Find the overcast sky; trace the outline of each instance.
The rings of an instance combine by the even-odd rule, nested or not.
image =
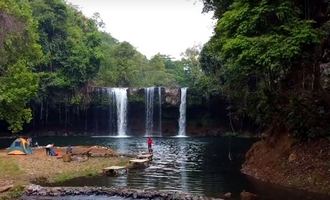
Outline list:
[[[158,53],[169,55],[175,58],[179,58],[181,53],[186,49],[195,45],[202,44],[208,41],[212,34],[214,22],[211,13],[205,14],[201,13],[203,6],[199,0],[66,0],[69,2],[78,6],[86,16],[91,17],[95,12],[99,12],[106,25],[105,30],[110,33],[114,37],[120,41],[127,41],[137,48],[137,50],[144,54],[149,58]]]

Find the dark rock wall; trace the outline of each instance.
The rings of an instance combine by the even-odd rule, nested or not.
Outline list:
[[[32,105],[34,118],[30,124],[26,125],[25,129],[32,134],[42,136],[65,135],[116,135],[116,113],[112,108],[105,89],[95,90],[91,96],[92,101],[87,105],[83,106],[79,105],[67,105],[63,103],[55,104],[49,104],[46,99],[43,103],[33,103]],[[197,104],[187,101],[187,135],[199,136],[212,135],[219,135],[228,130],[228,124],[225,101],[219,97],[214,97]],[[178,130],[178,124],[180,100],[180,88],[162,88],[162,136],[172,136],[177,134]],[[127,135],[144,136],[145,132],[145,110],[144,93],[143,89],[128,89],[128,98]],[[159,116],[158,89],[155,93],[154,116],[154,132],[157,136],[159,132]],[[188,89],[188,96],[194,94],[190,94]]]

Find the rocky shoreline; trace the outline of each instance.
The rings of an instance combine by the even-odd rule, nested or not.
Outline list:
[[[63,197],[68,196],[66,197],[81,196],[108,196],[106,197],[118,196],[123,198],[134,199],[145,199],[174,200],[208,200],[213,198],[209,198],[202,196],[194,195],[186,193],[180,192],[165,192],[153,190],[139,190],[123,188],[116,188],[110,187],[112,188],[100,187],[44,187],[37,185],[29,185],[26,189],[24,194],[21,199],[33,199],[30,197]]]

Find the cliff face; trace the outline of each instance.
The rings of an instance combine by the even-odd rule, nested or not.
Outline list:
[[[68,105],[62,102],[54,103],[52,99],[46,99],[41,103],[36,103],[32,104],[34,119],[25,129],[37,135],[117,135],[117,116],[116,107],[111,96],[110,88],[95,88],[89,92],[90,101],[87,105],[73,104]],[[215,97],[198,103],[192,101],[196,94],[189,93],[188,89],[187,102],[187,122],[186,131],[188,135],[195,136],[220,135],[226,132],[228,124],[225,100],[219,97]],[[161,88],[161,111],[159,108],[159,88],[155,87],[153,95],[153,132],[157,135],[161,132],[163,136],[172,136],[178,134],[179,105],[180,107],[181,95],[180,88]],[[146,92],[144,88],[127,88],[128,101],[127,108],[127,134],[135,136],[145,136],[146,122]]]

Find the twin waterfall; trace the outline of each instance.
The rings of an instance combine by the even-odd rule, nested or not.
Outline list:
[[[145,136],[162,137],[162,87],[149,87],[144,89],[145,97],[145,114],[146,118],[145,123]],[[115,128],[117,133],[116,137],[127,137],[127,109],[128,105],[127,88],[107,88],[107,92],[110,100],[109,111],[109,125],[111,130]],[[186,100],[187,88],[181,88],[180,116],[178,121],[179,125],[179,131],[177,137],[186,137]],[[158,120],[158,125],[154,126],[154,121]],[[156,112],[154,112],[155,108],[158,108],[158,117]]]

